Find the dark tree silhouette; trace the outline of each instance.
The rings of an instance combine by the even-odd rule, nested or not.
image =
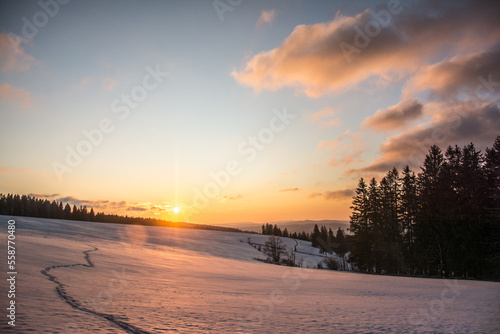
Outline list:
[[[401,178],[394,167],[379,183],[373,178],[368,187],[362,178],[353,198],[352,213],[350,219],[350,259],[361,271],[378,273],[450,277],[466,277],[492,279],[500,279],[500,136],[498,136],[491,149],[486,149],[486,155],[477,150],[472,142],[462,148],[449,146],[444,154],[437,145],[431,146],[421,168],[421,172],[417,175],[407,166],[403,169]]]

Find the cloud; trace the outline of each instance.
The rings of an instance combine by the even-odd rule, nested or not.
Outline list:
[[[338,159],[337,158],[333,158],[329,161],[328,165],[332,167],[341,166],[346,166],[352,163],[359,163],[365,161],[359,158],[359,156],[365,151],[359,151],[352,154],[348,155]]]
[[[328,141],[323,141],[322,139],[318,145],[318,148],[323,148],[327,147],[331,149],[333,151],[337,150],[339,148],[339,144],[347,137],[350,131],[348,128],[344,133],[335,139]]]
[[[348,128],[342,135],[335,139],[328,141],[320,141],[318,147],[319,149],[327,147],[335,154],[331,159],[328,164],[331,167],[342,166],[346,166],[352,163],[357,163],[365,161],[359,157],[365,152],[366,148],[361,138],[361,133],[357,132],[349,136],[350,132]]]
[[[444,149],[450,145],[464,145],[473,141],[478,148],[490,146],[498,134],[500,127],[500,112],[499,101],[494,102],[482,103],[451,102],[430,104],[435,114],[430,123],[424,126],[420,126],[389,138],[381,145],[380,149],[382,156],[368,166],[360,169],[350,169],[345,174],[360,173],[378,173],[385,172],[394,166],[401,168],[407,164],[414,168],[420,167],[431,145],[437,145]]]
[[[29,197],[42,198],[48,199],[49,198],[54,198],[59,196],[59,194],[41,194],[32,193],[28,194]]]
[[[298,188],[285,188],[287,189],[282,189],[278,191],[280,192],[293,192],[300,191],[300,189]]]
[[[103,79],[102,80],[102,86],[105,91],[109,91],[115,88],[116,84],[116,81],[110,78],[105,78]]]
[[[232,201],[237,200],[243,197],[241,194],[239,194],[235,196],[223,196],[220,200],[219,202],[221,203],[225,203],[229,201]]]
[[[29,92],[22,89],[11,86],[8,84],[2,84],[0,87],[0,99],[5,100],[14,105],[19,106],[23,108],[27,108],[31,107],[31,96]]]
[[[274,21],[276,14],[276,12],[273,8],[272,10],[266,11],[262,11],[262,12],[256,24],[258,26],[260,26],[266,24],[272,24],[273,20]]]
[[[316,122],[322,119],[327,118],[334,116],[335,113],[335,109],[330,107],[331,108],[325,108],[311,115],[310,114],[310,119],[314,122]]]
[[[297,26],[281,45],[271,50],[256,54],[247,62],[244,69],[239,71],[234,70],[231,74],[238,83],[252,87],[257,92],[264,89],[273,91],[286,87],[295,87],[308,96],[315,98],[330,92],[344,91],[371,77],[378,77],[390,81],[397,80],[417,69],[428,61],[436,57],[468,52],[496,44],[500,39],[500,27],[497,14],[500,10],[500,2],[490,1],[431,2],[426,0],[410,8],[400,7],[401,13],[392,15],[390,25],[380,25],[369,9],[352,17],[338,16],[330,22]],[[359,29],[377,26],[378,33],[364,39],[360,37]],[[357,52],[345,52],[345,45],[350,45]]]
[[[442,99],[456,98],[461,93],[466,93],[470,96],[480,98],[487,97],[496,92],[498,94],[500,83],[500,46],[492,50],[484,50],[480,52],[464,55],[456,56],[437,63],[422,67],[410,80],[405,91],[405,95],[409,95],[415,92],[429,89],[433,96]]]
[[[317,127],[320,129],[329,128],[333,126],[337,126],[341,124],[342,120],[338,118],[335,118],[327,120],[329,118],[333,117],[335,114],[335,109],[330,107],[331,108],[325,108],[317,112],[312,114],[310,113],[304,115],[306,118],[312,122],[320,122]]]
[[[282,176],[292,174],[296,174],[297,172],[297,170],[295,169],[289,172],[287,170],[286,172],[282,172],[278,175]]]
[[[84,76],[79,84],[79,87],[83,87],[87,85],[92,82],[93,78],[89,76],[85,76],[85,78]]]
[[[24,50],[21,46],[21,39],[17,37],[10,36],[6,33],[0,33],[0,72],[17,71],[24,71],[29,70],[31,66],[36,60],[31,56],[26,54]]]
[[[420,118],[423,114],[423,107],[422,103],[415,99],[409,99],[402,101],[396,105],[388,108],[385,110],[378,110],[375,115],[369,117],[364,120],[363,126],[367,127],[379,132],[393,130],[406,127],[408,122]]]
[[[0,173],[4,173],[17,172],[25,172],[29,170],[25,168],[16,168],[0,167]]]
[[[149,209],[148,208],[140,207],[129,207],[128,206],[127,211],[141,211],[141,212],[145,211],[149,211]]]
[[[318,125],[319,129],[329,128],[331,127],[340,125],[342,122],[342,120],[340,119],[333,119],[328,121],[322,122]]]
[[[309,198],[323,197],[324,199],[331,200],[344,200],[351,199],[354,195],[356,190],[352,189],[340,189],[342,190],[325,191],[327,192],[321,193],[316,192],[309,195]]]
[[[125,201],[121,201],[115,202],[117,201],[101,200],[92,200],[80,199],[73,196],[66,196],[64,197],[54,198],[54,200],[58,202],[67,203],[71,205],[76,205],[77,207],[84,206],[88,208],[94,208],[95,210],[99,210],[108,213],[120,212],[124,210],[128,210],[132,207],[133,208],[137,204],[131,204]]]

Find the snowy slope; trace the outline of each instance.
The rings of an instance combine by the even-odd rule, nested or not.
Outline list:
[[[248,237],[254,242],[265,242],[266,236],[238,233],[94,223],[15,217],[17,229],[18,282],[16,299],[18,316],[15,330],[10,329],[4,320],[0,325],[1,332],[24,333],[312,333],[499,333],[500,283],[388,277],[271,265],[252,260],[263,255],[247,243]],[[6,224],[8,217],[0,216],[0,249],[6,249]],[[0,305],[5,310],[7,282],[2,279]],[[304,260],[311,268],[320,257],[306,256]],[[55,277],[60,286],[40,272],[48,269],[46,273]],[[287,239],[287,247],[293,247],[295,241]],[[305,242],[298,247],[312,251]],[[56,287],[64,292],[66,300],[56,291]]]

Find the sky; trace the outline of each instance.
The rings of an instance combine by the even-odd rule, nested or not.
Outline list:
[[[493,1],[254,1],[246,0],[192,1],[40,1],[0,1],[0,192],[24,194],[91,207],[102,212],[208,224],[297,220],[349,219],[351,199],[359,178],[382,177],[390,168],[408,165],[417,172],[431,144],[442,148],[474,142],[479,150],[491,147],[500,130],[500,3]]]

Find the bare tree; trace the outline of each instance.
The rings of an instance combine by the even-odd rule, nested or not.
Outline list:
[[[269,260],[273,262],[278,263],[280,262],[282,256],[286,254],[286,247],[283,241],[278,237],[271,235],[267,241],[266,240],[265,245],[263,250],[264,254],[266,254]]]

